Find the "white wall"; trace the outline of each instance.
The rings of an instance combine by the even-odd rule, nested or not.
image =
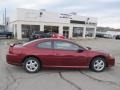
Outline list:
[[[22,29],[21,31],[21,26],[22,24],[35,25],[40,25],[40,30],[43,31],[44,27],[43,29],[44,25],[55,26],[59,26],[60,34],[62,34],[62,27],[64,26],[68,26],[70,28],[69,33],[69,38],[73,37],[72,36],[73,31],[73,27],[83,27],[84,29],[84,33],[85,35],[86,27],[89,28],[95,28],[95,33],[96,31],[96,26],[97,24],[96,25],[84,24],[76,24],[70,23],[70,20],[85,21],[85,23],[88,19],[89,18],[89,22],[96,23],[97,23],[97,20],[96,18],[90,17],[81,16],[75,15],[69,16],[68,14],[67,18],[59,18],[67,15],[61,15],[61,13],[57,13],[45,11],[37,10],[25,9],[19,8],[15,11],[17,12],[14,12],[11,19],[10,20],[10,27],[11,31],[16,31],[12,29],[16,29],[13,27],[16,23],[17,25],[17,37],[18,39],[22,39],[21,35]],[[43,13],[41,17],[40,16],[40,12],[42,12]],[[85,36],[86,35],[82,36],[85,37]]]
[[[25,9],[19,8],[15,11],[17,12],[14,12],[12,17],[13,19],[11,21],[15,20],[13,21],[17,20],[32,21],[46,22],[61,23],[70,23],[70,20],[87,21],[88,18],[89,18],[89,22],[92,22],[97,23],[97,19],[92,17],[88,17],[83,16],[76,15],[68,16],[73,19],[65,18],[59,18],[64,15],[61,15],[61,13],[57,13],[45,11],[37,10]],[[40,18],[40,12],[44,13],[43,14]]]

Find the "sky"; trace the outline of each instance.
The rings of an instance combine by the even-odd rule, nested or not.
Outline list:
[[[120,0],[0,0],[0,21],[2,21],[2,17],[4,9],[5,7],[7,11],[7,16],[9,16],[12,12],[13,11],[17,9],[15,8],[20,8],[35,9],[39,10],[41,9],[45,9],[47,11],[59,12],[59,13],[63,12],[64,13],[76,12],[78,15],[85,16],[96,17],[98,20],[98,26],[108,27],[117,28],[115,29],[120,28]]]

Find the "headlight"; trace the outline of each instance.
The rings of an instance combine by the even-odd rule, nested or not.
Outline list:
[[[113,58],[113,55],[112,54],[108,54],[109,57],[112,58]]]

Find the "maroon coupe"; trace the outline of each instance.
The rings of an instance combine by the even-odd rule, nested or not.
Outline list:
[[[115,62],[115,61],[114,57],[110,56],[112,55],[107,53],[97,51],[93,51],[89,48],[85,48],[71,41],[63,39],[51,39],[47,38],[49,39],[40,39],[29,42],[24,44],[14,45],[10,46],[9,51],[6,57],[7,59],[7,63],[14,65],[19,65],[24,67],[25,71],[30,72],[28,73],[33,73],[37,72],[42,68],[74,68],[78,69],[83,68],[89,68],[94,71],[99,72],[103,71],[106,67],[109,67],[114,66]]]

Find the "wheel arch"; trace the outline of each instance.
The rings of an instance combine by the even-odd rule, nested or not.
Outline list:
[[[103,55],[96,55],[98,56],[94,56],[90,61],[89,66],[91,69],[91,64],[94,59],[100,57],[105,59],[106,67],[108,67],[108,64],[105,56]]]
[[[25,57],[24,57],[22,61],[22,65],[26,59],[30,57],[34,57],[34,58],[38,59],[38,60],[41,66],[42,64],[42,63],[41,59],[34,55],[29,55]]]

